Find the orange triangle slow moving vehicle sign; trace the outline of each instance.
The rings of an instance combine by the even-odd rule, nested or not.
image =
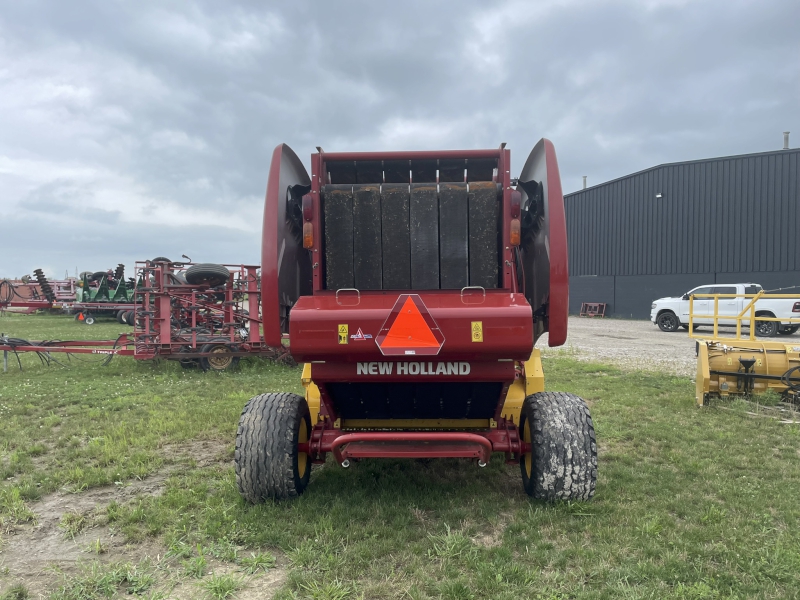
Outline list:
[[[398,299],[393,309],[381,328],[375,341],[384,355],[434,355],[438,354],[444,341],[444,336],[419,296],[415,294],[402,294]]]

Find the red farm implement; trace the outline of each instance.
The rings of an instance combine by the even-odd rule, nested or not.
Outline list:
[[[35,269],[33,278],[26,277],[21,280],[13,280],[5,279],[0,282],[0,311],[7,310],[30,313],[40,310],[60,309],[74,302],[78,288],[78,281],[73,278],[62,280],[48,280],[41,269]]]
[[[11,338],[0,338],[0,349],[15,352],[34,351],[45,357],[52,353],[126,355],[141,360],[162,359],[179,361],[184,368],[198,366],[204,370],[222,371],[235,367],[242,356],[256,356],[290,360],[281,343],[275,349],[266,345],[261,335],[259,278],[257,266],[179,263],[156,261],[136,262],[137,283],[130,312],[126,317],[134,326],[133,332],[120,335],[116,340],[49,342],[33,342]]]
[[[518,180],[511,180],[509,149],[430,152],[316,153],[311,156],[311,176],[288,145],[278,146],[273,155],[266,195],[262,249],[262,310],[266,343],[275,346],[289,333],[293,359],[304,363],[302,378],[306,397],[290,393],[256,395],[244,409],[237,432],[235,462],[239,491],[250,501],[298,496],[308,484],[312,463],[322,463],[329,452],[342,467],[369,457],[468,457],[484,467],[494,453],[503,453],[506,462],[520,464],[525,492],[543,499],[587,499],[594,494],[597,466],[593,425],[585,402],[572,394],[545,393],[539,352],[533,345],[547,331],[551,347],[565,343],[567,330],[568,290],[566,229],[562,192],[555,152],[551,143],[542,139],[530,154]]]

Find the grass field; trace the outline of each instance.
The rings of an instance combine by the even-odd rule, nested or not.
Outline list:
[[[637,372],[623,373],[613,367],[553,356],[545,362],[547,389],[578,393],[591,404],[600,450],[598,492],[591,502],[548,505],[529,500],[522,491],[519,470],[496,459],[484,470],[462,461],[364,461],[345,471],[330,462],[314,471],[308,492],[297,501],[250,506],[239,499],[231,462],[238,412],[250,396],[267,391],[300,391],[299,370],[254,360],[243,360],[239,372],[219,374],[184,371],[175,363],[143,363],[119,356],[104,368],[88,359],[48,367],[26,354],[21,372],[11,355],[8,374],[0,374],[0,510],[0,598],[100,598],[133,594],[145,597],[256,597],[335,599],[353,598],[540,599],[595,598],[798,598],[800,590],[800,428],[731,411],[695,408],[693,384],[688,379]],[[79,560],[56,560],[53,570],[20,571],[19,539],[35,543],[55,497],[79,506],[58,516],[58,536],[66,546],[78,544]],[[123,329],[113,321],[88,327],[58,316],[0,317],[0,332],[29,339],[114,338]],[[139,495],[131,492],[153,481],[161,482]]]

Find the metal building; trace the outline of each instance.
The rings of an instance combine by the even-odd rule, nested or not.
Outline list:
[[[582,302],[607,302],[606,314],[630,318],[648,318],[652,300],[666,296],[676,296],[702,284],[754,282],[768,290],[800,284],[800,148],[661,165],[565,196],[569,251],[570,287],[570,312],[578,313]]]

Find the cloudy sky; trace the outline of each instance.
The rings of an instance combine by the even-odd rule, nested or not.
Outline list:
[[[50,275],[102,269],[162,255],[176,259],[183,253],[200,262],[258,262],[261,214],[271,152],[281,141],[289,144],[307,164],[317,144],[329,151],[495,147],[507,141],[517,171],[539,137],[549,137],[557,149],[565,192],[580,189],[582,174],[595,184],[661,163],[780,149],[783,131],[792,131],[792,148],[800,142],[800,1],[713,1],[645,0],[426,1],[157,2],[0,0],[0,276],[17,276],[41,266]]]

